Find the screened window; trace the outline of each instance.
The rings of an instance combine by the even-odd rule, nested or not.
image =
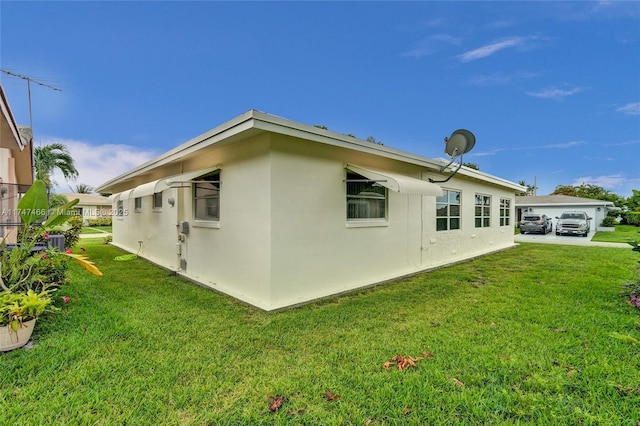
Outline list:
[[[491,197],[486,195],[476,194],[475,197],[475,228],[490,227]]]
[[[140,197],[136,197],[134,201],[135,201],[135,204],[134,209],[136,212],[140,212],[142,208],[142,198]]]
[[[500,226],[509,226],[511,221],[510,220],[510,213],[511,209],[510,208],[511,200],[502,198],[500,200]]]
[[[154,193],[153,196],[153,208],[158,209],[158,208],[162,208],[162,193],[160,192],[158,193]]]
[[[220,172],[217,171],[211,174],[197,178],[194,184],[194,203],[195,219],[200,220],[219,221],[220,217]]]
[[[347,172],[346,189],[347,213],[347,220],[370,219],[385,219],[387,208],[387,189],[375,181],[366,178],[358,174],[351,172]]]
[[[117,203],[116,216],[123,216],[124,214],[124,208],[123,206],[124,204],[122,200],[118,200]]]
[[[459,191],[443,189],[443,195],[436,198],[436,230],[439,231],[460,229],[461,223],[461,192]]]

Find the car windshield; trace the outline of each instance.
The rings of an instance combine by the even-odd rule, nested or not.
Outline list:
[[[580,213],[563,213],[561,217],[561,219],[584,219],[584,215]]]
[[[541,217],[539,216],[525,216],[524,219],[524,221],[536,221],[541,220]]]

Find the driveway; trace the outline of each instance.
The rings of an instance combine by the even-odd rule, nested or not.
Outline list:
[[[538,234],[518,234],[514,236],[514,240],[516,243],[523,242],[529,242],[551,244],[569,245],[613,247],[631,249],[631,246],[625,243],[593,242],[591,240],[595,233],[593,230],[587,237],[577,236],[556,236],[555,231],[546,235]]]

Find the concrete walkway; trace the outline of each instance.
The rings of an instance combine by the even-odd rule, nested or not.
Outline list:
[[[568,245],[589,246],[593,246],[610,247],[631,249],[632,248],[629,244],[623,243],[597,242],[590,241],[593,236],[594,236],[595,232],[591,232],[587,237],[575,236],[558,236],[554,233],[550,233],[545,235],[539,234],[515,234],[514,239],[515,243],[524,242],[528,242],[550,244]]]
[[[98,233],[84,234],[80,234],[79,237],[80,239],[91,238],[102,238],[113,235],[111,234],[113,233],[104,232],[102,233]]]

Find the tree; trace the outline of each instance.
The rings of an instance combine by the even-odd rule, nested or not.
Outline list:
[[[479,172],[480,168],[476,163],[466,162],[462,164],[463,165],[472,169],[478,170]]]
[[[615,206],[622,207],[625,203],[625,199],[616,194],[597,185],[583,183],[578,186],[558,185],[552,194],[553,195],[559,194],[572,196],[613,202]]]
[[[516,195],[521,196],[533,196],[535,195],[538,188],[536,186],[528,184],[523,180],[517,182],[522,186],[526,187],[528,189],[524,192],[519,193]]]
[[[79,184],[75,186],[75,190],[74,191],[75,193],[84,194],[90,194],[94,192],[94,188],[92,186],[85,184]]]
[[[34,148],[34,164],[36,172],[36,179],[42,180],[49,190],[53,185],[51,177],[55,169],[60,170],[66,180],[73,180],[77,178],[78,174],[74,161],[65,145],[57,143]]]

